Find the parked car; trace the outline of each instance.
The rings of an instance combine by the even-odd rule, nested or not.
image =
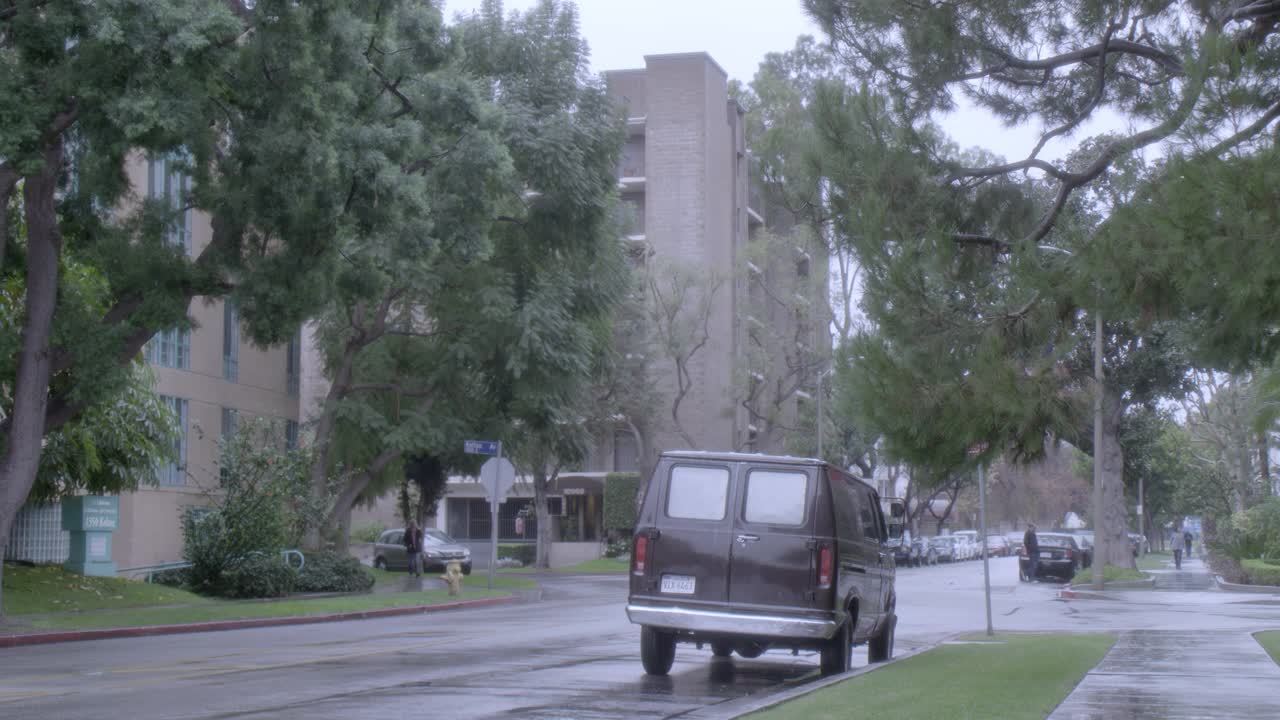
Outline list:
[[[895,565],[901,567],[909,567],[917,565],[918,551],[912,542],[904,542],[901,536],[888,541],[887,546],[891,547],[894,555]]]
[[[1022,551],[1023,532],[1012,532],[1004,534],[1009,546],[1011,555],[1019,555]]]
[[[958,559],[963,560],[971,560],[978,557],[979,549],[967,535],[953,535],[953,541],[955,545]]]
[[[916,566],[921,566],[936,565],[938,562],[938,552],[927,538],[917,538],[912,542],[915,549],[915,558]]]
[[[1020,553],[1019,565],[1020,577],[1023,581],[1029,580],[1028,571],[1030,562],[1037,562],[1037,578],[1054,576],[1069,581],[1081,567],[1082,553],[1075,536],[1063,533],[1039,533],[1037,537],[1039,548],[1038,557],[1028,558],[1025,549]]]
[[[1087,568],[1091,567],[1093,558],[1095,554],[1094,545],[1094,534],[1091,532],[1077,532],[1072,534],[1075,536],[1081,552],[1081,568]]]
[[[710,643],[714,655],[756,657],[770,647],[819,650],[823,673],[842,673],[850,667],[852,646],[867,643],[869,661],[878,662],[891,658],[896,624],[895,564],[887,541],[891,534],[874,487],[820,460],[748,454],[682,451],[663,453],[647,484],[634,535],[627,616],[640,627],[641,662],[647,674],[664,675],[671,669],[678,643]],[[905,514],[896,506],[889,516],[899,520]]]
[[[988,554],[993,557],[1007,557],[1010,553],[1010,549],[1007,541],[1005,537],[1001,535],[988,535],[986,539],[987,541]]]
[[[937,561],[944,562],[953,562],[957,560],[954,539],[948,536],[934,537],[929,539],[929,543],[935,552]]]
[[[444,532],[436,529],[423,529],[423,571],[443,571],[449,562],[459,562],[463,573],[467,575],[471,574],[473,565],[469,549],[459,544]],[[374,551],[374,567],[385,570],[409,570],[408,554],[404,545],[404,528],[385,530],[376,541]]]

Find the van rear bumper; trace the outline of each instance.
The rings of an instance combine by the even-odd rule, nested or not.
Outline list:
[[[629,604],[626,609],[630,621],[635,624],[700,633],[782,638],[827,639],[835,635],[838,626],[834,620],[718,611],[667,606],[653,606]]]

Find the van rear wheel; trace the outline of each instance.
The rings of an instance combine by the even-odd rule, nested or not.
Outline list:
[[[868,663],[886,662],[892,658],[896,625],[896,614],[890,614],[883,630],[868,643]]]
[[[844,673],[849,669],[852,661],[852,617],[850,620],[843,624],[834,637],[827,641],[821,648],[820,657],[821,672],[825,675]]]
[[[662,632],[648,626],[642,626],[641,631],[641,654],[642,664],[646,673],[652,675],[664,676],[668,674],[674,662],[675,648],[675,636],[668,632]]]

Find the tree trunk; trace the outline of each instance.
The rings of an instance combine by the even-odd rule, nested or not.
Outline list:
[[[1269,443],[1268,432],[1264,430],[1258,434],[1258,462],[1263,496],[1268,497],[1274,495],[1274,489],[1272,485],[1271,478],[1269,458]]]
[[[349,505],[344,508],[339,507],[335,509],[335,516],[337,532],[334,542],[334,551],[340,555],[346,556],[350,552],[350,535],[352,516],[352,506]]]
[[[1094,524],[1095,542],[1100,541],[1104,544],[1105,557],[1096,559],[1115,566],[1136,569],[1136,565],[1130,549],[1127,533],[1127,503],[1124,491],[1123,464],[1124,458],[1119,439],[1119,427],[1122,411],[1113,405],[1104,416],[1102,431],[1102,447],[1095,450],[1095,462],[1101,462],[1103,485],[1103,517]],[[1118,399],[1108,394],[1105,399],[1110,403],[1118,403]]]
[[[28,176],[24,188],[24,197],[28,236],[28,252],[25,309],[15,382],[12,387],[13,403],[3,456],[0,460],[0,552],[6,548],[13,521],[28,495],[36,477],[42,451],[50,372],[50,344],[58,287],[59,261],[62,243],[55,210],[56,179],[62,158],[62,143],[58,138],[45,154],[45,165],[40,174]],[[0,618],[4,612],[0,603]]]
[[[314,439],[314,451],[310,474],[310,485],[313,499],[318,500],[327,493],[330,459],[330,452],[336,417],[337,406],[346,395],[351,384],[355,358],[362,346],[361,337],[357,336],[347,343],[342,360],[329,387],[317,423]],[[319,550],[321,546],[321,533],[323,525],[314,523],[304,534],[303,545],[306,550]]]
[[[535,509],[537,523],[535,567],[540,568],[549,568],[550,545],[552,540],[551,526],[552,520],[547,507],[547,497],[550,481],[544,465],[539,463],[534,470],[533,478]]]

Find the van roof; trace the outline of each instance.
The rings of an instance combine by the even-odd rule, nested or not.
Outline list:
[[[679,450],[662,452],[662,457],[670,457],[707,460],[720,460],[734,462],[769,462],[815,466],[825,464],[821,459],[812,458],[754,453]]]

